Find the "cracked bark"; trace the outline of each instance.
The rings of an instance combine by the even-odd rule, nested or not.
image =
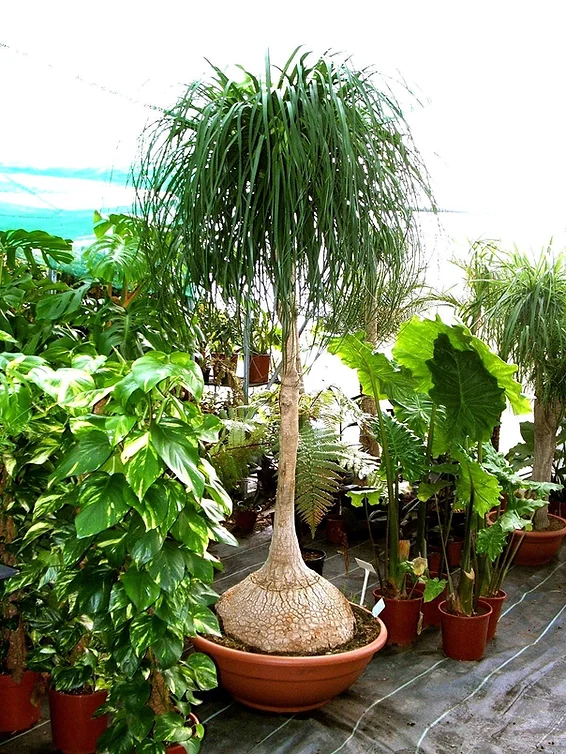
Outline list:
[[[295,530],[295,475],[298,440],[298,404],[300,388],[300,365],[297,326],[295,320],[285,341],[280,397],[280,451],[274,529],[268,558],[263,566],[223,594],[216,605],[225,633],[264,652],[294,652],[314,654],[345,643],[352,638],[354,630],[354,617],[350,606],[344,595],[334,586],[306,566],[302,558]]]

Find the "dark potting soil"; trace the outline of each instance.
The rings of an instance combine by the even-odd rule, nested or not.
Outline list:
[[[559,519],[554,518],[549,518],[549,526],[541,531],[544,532],[556,531],[560,530],[564,528],[564,523]]]
[[[356,623],[354,637],[346,643],[323,652],[316,652],[315,655],[325,655],[338,654],[363,647],[374,641],[379,636],[381,629],[380,623],[366,610],[352,604],[351,605]],[[226,635],[220,637],[211,635],[205,635],[206,639],[225,647],[247,652],[261,654],[267,654],[285,656],[309,656],[304,653],[279,653],[275,652],[271,653],[265,653],[256,648],[252,647],[241,641]]]

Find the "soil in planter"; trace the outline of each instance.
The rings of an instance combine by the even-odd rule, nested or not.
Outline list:
[[[371,614],[355,605],[351,605],[354,615],[356,624],[354,636],[349,642],[324,652],[317,652],[316,655],[323,655],[338,654],[363,647],[375,640],[379,635],[381,630],[380,625]],[[309,656],[302,653],[262,653],[257,648],[251,647],[243,642],[224,635],[220,637],[216,636],[203,634],[204,638],[225,647],[247,652],[261,654],[269,654],[285,656]]]

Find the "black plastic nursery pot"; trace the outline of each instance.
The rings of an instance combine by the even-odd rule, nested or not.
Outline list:
[[[326,552],[322,550],[314,548],[301,548],[301,554],[306,565],[317,573],[322,576],[324,564],[326,557]]]

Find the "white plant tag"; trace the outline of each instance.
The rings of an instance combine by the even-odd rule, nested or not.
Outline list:
[[[354,558],[358,566],[359,567],[364,570],[372,573],[376,574],[377,572],[373,565],[370,563],[358,558]]]
[[[382,597],[376,603],[373,608],[372,610],[372,614],[374,617],[378,617],[385,607],[385,603]]]

